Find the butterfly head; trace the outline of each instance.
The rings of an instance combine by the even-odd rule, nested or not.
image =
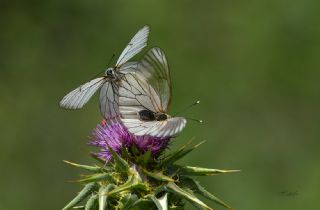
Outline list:
[[[157,121],[163,121],[168,119],[169,117],[170,116],[164,113],[157,113],[156,115],[155,113],[155,117]]]
[[[114,68],[111,67],[107,69],[105,73],[108,77],[108,78],[113,79],[117,78],[116,77],[116,75],[114,69]]]

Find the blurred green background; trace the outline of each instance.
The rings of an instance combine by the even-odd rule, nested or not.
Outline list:
[[[180,137],[174,140],[173,147],[179,147],[194,136],[196,141],[207,140],[204,145],[184,159],[183,163],[215,168],[242,169],[241,173],[199,179],[207,188],[236,209],[253,210],[318,209],[320,192],[320,140],[319,120],[320,114],[320,56],[320,2],[316,0],[296,1],[281,0],[259,1],[200,1],[144,0],[138,1],[68,0],[64,1],[48,0],[13,1],[1,0],[0,5],[0,137],[1,141],[0,152],[1,169],[0,178],[0,209],[16,210],[59,209],[67,203],[80,188],[77,184],[68,182],[77,178],[80,171],[63,164],[62,159],[84,163],[91,163],[88,153],[93,149],[86,145],[92,130],[100,120],[98,97],[94,97],[81,111],[66,111],[59,108],[58,102],[67,93],[104,69],[113,53],[119,54],[139,28],[146,24],[151,26],[149,46],[160,46],[166,51],[171,69],[173,84],[173,99],[171,114],[199,99],[202,103],[183,115],[203,119],[205,123],[200,125],[191,121]],[[208,201],[216,210],[224,209]]]

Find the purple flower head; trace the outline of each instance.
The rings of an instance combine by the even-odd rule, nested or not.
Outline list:
[[[111,160],[112,156],[108,149],[108,145],[116,152],[121,155],[122,147],[124,146],[129,149],[131,146],[135,146],[143,152],[151,151],[153,155],[159,154],[162,150],[166,148],[171,138],[163,138],[148,136],[136,136],[128,132],[125,126],[121,123],[117,121],[111,121],[108,125],[105,120],[102,123],[97,125],[93,132],[91,142],[88,144],[100,147],[101,150],[96,155],[101,158],[107,161]]]

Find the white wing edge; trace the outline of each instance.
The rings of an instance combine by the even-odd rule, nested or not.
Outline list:
[[[185,127],[187,122],[185,118],[179,117],[173,117],[175,118],[170,118],[164,121],[147,121],[145,122],[138,119],[121,119],[123,123],[127,128],[130,133],[132,133],[137,136],[143,136],[148,135],[150,136],[163,138],[170,137],[174,137],[178,135],[184,128]]]
[[[101,77],[94,79],[82,85],[70,92],[65,96],[63,98],[60,102],[59,105],[64,108],[69,109],[79,109],[83,107],[89,100],[92,96],[105,82],[105,77]]]
[[[125,48],[120,55],[116,63],[116,66],[120,66],[126,62],[142,50],[147,44],[148,37],[150,29],[148,25],[147,25],[138,31]]]

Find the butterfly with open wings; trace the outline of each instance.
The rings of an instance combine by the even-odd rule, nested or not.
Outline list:
[[[121,120],[128,130],[135,135],[140,136],[148,135],[156,137],[173,137],[180,133],[186,124],[186,119],[182,117],[171,117],[167,112],[171,97],[171,81],[169,67],[164,53],[159,47],[154,47],[148,51],[148,52],[139,63],[135,71],[130,72],[124,76],[119,87],[119,111],[121,115]]]
[[[66,95],[60,102],[60,106],[67,109],[79,109],[83,107],[89,100],[98,89],[101,88],[100,93],[100,109],[103,116],[107,119],[113,118],[119,115],[118,98],[118,93],[119,85],[124,75],[130,72],[135,70],[137,66],[137,62],[128,62],[131,58],[141,51],[147,44],[148,37],[149,33],[149,26],[145,26],[138,31],[120,55],[114,67],[110,67],[106,69],[104,76],[96,78],[86,83],[75,89]]]

